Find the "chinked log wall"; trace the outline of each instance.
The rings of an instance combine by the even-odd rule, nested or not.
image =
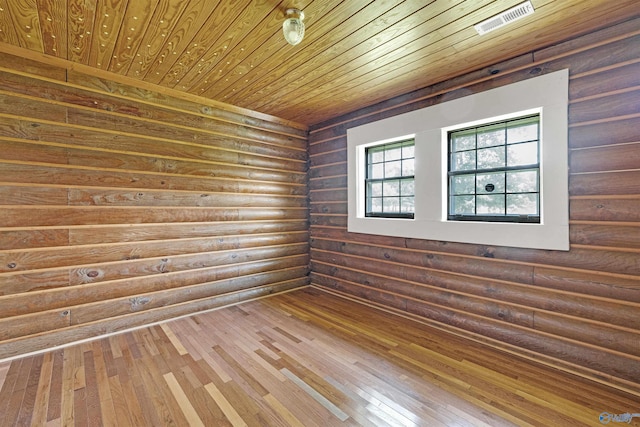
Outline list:
[[[311,256],[312,284],[360,298],[443,325],[464,335],[640,394],[640,30],[638,19],[479,70],[313,127],[310,131]],[[570,69],[570,252],[517,249],[347,233],[346,157],[346,129],[379,119],[565,68]]]
[[[144,89],[131,80],[132,86],[54,65],[2,53],[0,61],[0,359],[248,299],[308,284],[309,238],[307,175],[307,143],[305,127],[230,107]]]

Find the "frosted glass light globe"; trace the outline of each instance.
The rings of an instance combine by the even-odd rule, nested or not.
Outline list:
[[[297,9],[287,9],[285,13],[287,17],[283,23],[283,32],[285,40],[291,45],[295,46],[301,42],[304,36],[305,30],[305,26],[303,22],[304,16],[304,12]]]

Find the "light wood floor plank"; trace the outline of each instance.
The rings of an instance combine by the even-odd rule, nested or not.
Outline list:
[[[248,427],[246,423],[238,413],[233,406],[224,396],[216,386],[212,383],[205,384],[205,388],[215,401],[216,403],[221,409],[233,427]]]
[[[293,427],[305,427],[305,425],[297,418],[278,400],[270,394],[268,394],[263,397],[268,403],[287,423],[289,425]]]
[[[262,426],[355,426],[469,426],[478,427],[547,426],[572,427],[601,425],[597,416],[603,412],[618,414],[640,412],[639,397],[526,360],[398,316],[310,287],[50,352],[0,364],[0,426],[28,425],[49,426],[97,425],[110,426],[179,426],[192,425],[245,427]],[[635,418],[628,425],[640,427],[640,418]]]
[[[38,386],[35,399],[36,404],[33,410],[32,425],[44,425],[47,420],[47,414],[52,381],[51,380],[53,369],[54,360],[53,359],[53,353],[45,353],[44,356],[40,376],[38,380]]]
[[[167,324],[161,324],[160,326],[163,330],[180,355],[184,355],[188,354],[188,352],[181,342],[175,335],[171,329]]]
[[[204,427],[204,424],[195,409],[178,383],[173,373],[168,373],[163,376],[169,387],[172,393],[176,399],[190,426],[200,427]]]
[[[74,406],[74,398],[76,379],[76,373],[78,372],[78,368],[76,365],[76,358],[80,350],[80,346],[73,346],[64,351],[64,356],[61,395],[61,421],[63,425],[74,425],[76,408]]]

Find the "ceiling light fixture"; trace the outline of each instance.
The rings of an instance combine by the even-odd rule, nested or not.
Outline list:
[[[530,1],[527,1],[505,11],[486,20],[475,25],[474,26],[479,35],[482,35],[502,27],[524,17],[534,13],[534,8]]]
[[[304,37],[305,27],[303,21],[305,13],[298,9],[287,9],[285,12],[286,18],[283,24],[283,32],[285,40],[291,45],[294,46],[300,43]]]

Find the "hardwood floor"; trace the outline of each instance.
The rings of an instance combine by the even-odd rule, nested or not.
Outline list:
[[[497,351],[428,326],[309,287],[291,292],[114,336],[0,364],[0,426],[164,426],[360,426],[564,426],[601,425],[598,416],[603,412],[618,414],[640,412],[640,398]],[[634,418],[629,425],[640,426],[640,418]]]

